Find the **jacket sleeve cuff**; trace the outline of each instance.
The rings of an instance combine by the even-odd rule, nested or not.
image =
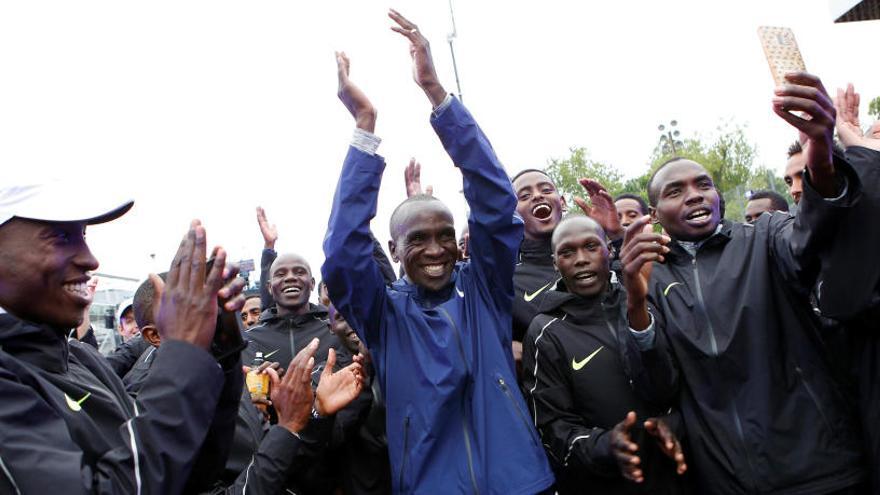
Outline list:
[[[655,320],[649,311],[650,323],[646,329],[640,331],[630,328],[628,328],[639,350],[643,352],[653,349],[655,345],[656,332],[655,331]]]
[[[279,459],[292,460],[295,454],[299,448],[300,442],[299,436],[292,432],[281,426],[276,425],[271,427],[263,438],[259,446],[259,452],[263,453],[273,459]]]

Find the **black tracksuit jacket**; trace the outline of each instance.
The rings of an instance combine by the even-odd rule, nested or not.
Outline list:
[[[635,369],[632,377],[640,393],[654,402],[665,401],[680,408],[690,447],[689,468],[696,479],[698,493],[738,494],[771,493],[823,494],[862,483],[864,476],[862,451],[853,411],[835,379],[819,334],[821,326],[808,301],[809,292],[815,285],[821,258],[836,239],[851,239],[852,234],[838,229],[840,217],[859,200],[862,185],[850,166],[841,157],[834,157],[838,176],[846,178],[846,193],[839,199],[825,200],[811,187],[807,173],[797,218],[781,213],[761,216],[754,226],[724,221],[721,230],[701,244],[694,258],[674,241],[664,264],[654,264],[649,290],[649,301],[657,333],[654,347],[640,362],[634,338],[627,339]]]
[[[1,314],[0,323],[0,493],[40,494],[44,493],[165,494],[200,491],[222,472],[234,428],[235,410],[242,385],[240,361],[227,362],[221,367],[209,353],[189,344],[172,340],[156,362],[156,372],[146,381],[136,402],[127,395],[120,379],[95,348],[66,338],[67,331],[18,319],[8,314]]]
[[[823,259],[820,290],[819,307],[823,314],[843,322],[849,338],[850,350],[846,358],[852,369],[857,386],[858,408],[864,430],[871,469],[873,493],[880,493],[880,264],[876,261],[880,250],[880,151],[853,145],[846,150],[846,156],[863,183],[862,198],[840,221],[840,230],[856,234],[833,244],[833,256]]]
[[[684,493],[684,480],[676,474],[675,463],[658,450],[654,438],[646,435],[641,425],[645,419],[662,415],[666,411],[639,398],[630,384],[625,371],[625,359],[622,352],[628,329],[625,311],[626,293],[618,283],[609,283],[609,288],[604,294],[593,299],[586,299],[567,292],[556,291],[532,322],[523,345],[523,389],[534,420],[557,476],[557,489],[560,494],[598,493],[607,494],[671,494]],[[628,411],[636,411],[638,422],[632,431],[633,439],[639,446],[645,481],[640,484],[624,480],[610,450],[609,439],[610,430],[625,418]],[[557,287],[564,291],[564,285],[560,282]]]
[[[331,332],[329,326],[327,308],[310,303],[308,312],[301,315],[278,316],[276,306],[271,307],[262,313],[258,324],[245,332],[245,338],[249,344],[243,354],[244,363],[249,365],[256,352],[262,352],[266,360],[280,363],[285,369],[295,355],[310,343],[313,338],[318,338],[320,342],[314,357],[317,364],[326,361],[329,349],[335,348],[339,356],[340,344],[338,340]]]
[[[521,342],[525,336],[530,324],[539,311],[542,304],[551,304],[560,295],[552,290],[560,278],[553,264],[549,237],[545,239],[533,240],[523,240],[520,247],[518,263],[515,268],[514,277],[514,296],[512,312],[513,328],[513,340]]]

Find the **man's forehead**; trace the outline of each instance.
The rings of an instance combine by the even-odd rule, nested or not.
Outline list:
[[[629,208],[639,210],[641,210],[641,205],[635,200],[631,198],[622,198],[615,201],[615,206],[619,209],[625,208]]]
[[[545,173],[538,171],[534,171],[530,172],[527,172],[521,175],[514,180],[513,185],[517,191],[523,188],[530,187],[541,184],[547,184],[554,185],[552,180]]]
[[[799,153],[791,157],[786,164],[785,171],[785,175],[793,175],[798,174],[802,172],[806,165],[806,157],[805,153]]]
[[[453,219],[452,215],[448,208],[440,201],[419,201],[406,204],[402,212],[400,224],[403,227],[409,229],[421,225],[425,225],[435,223],[452,223]]]
[[[273,272],[281,268],[295,268],[300,267],[304,268],[308,271],[311,272],[309,263],[301,256],[294,254],[286,254],[278,257],[272,264],[271,271]]]
[[[589,237],[594,237],[600,240],[604,239],[604,232],[600,225],[590,218],[585,216],[578,216],[563,222],[556,228],[553,235],[554,245],[558,246],[568,242]]]
[[[659,190],[662,190],[665,184],[672,182],[684,181],[691,180],[698,177],[708,175],[707,170],[700,164],[690,160],[683,159],[668,164],[659,171],[655,177],[655,181]]]

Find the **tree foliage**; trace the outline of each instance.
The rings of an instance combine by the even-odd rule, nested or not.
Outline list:
[[[869,102],[868,110],[868,114],[875,119],[880,120],[880,95]]]
[[[550,159],[546,171],[569,201],[572,195],[583,196],[583,191],[577,180],[582,177],[596,178],[607,188],[612,196],[625,192],[639,194],[647,200],[647,185],[650,177],[659,166],[674,156],[678,156],[692,160],[704,166],[711,175],[716,187],[725,199],[726,207],[725,218],[742,222],[745,206],[750,192],[765,189],[774,190],[783,194],[786,188],[783,180],[766,167],[755,164],[757,152],[756,146],[748,140],[743,126],[728,122],[718,126],[710,136],[696,136],[683,139],[674,152],[665,149],[658,144],[647,161],[649,164],[641,175],[627,179],[613,165],[592,160],[586,147],[573,147],[569,157]]]

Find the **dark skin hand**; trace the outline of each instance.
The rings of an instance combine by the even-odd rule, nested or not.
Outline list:
[[[407,194],[407,197],[410,197],[421,194],[425,194],[431,196],[433,195],[433,188],[431,185],[427,185],[423,193],[420,174],[421,169],[421,165],[415,158],[411,158],[409,163],[405,170],[405,182]]]
[[[397,25],[390,28],[405,37],[411,42],[410,49],[410,54],[413,60],[413,77],[416,83],[425,93],[434,108],[440,105],[448,95],[440,83],[435,70],[428,40],[423,36],[416,25],[391,8],[388,15]]]
[[[272,367],[267,367],[265,371],[269,374],[271,383],[271,398],[278,417],[278,424],[294,433],[298,433],[308,424],[314,399],[314,395],[311,385],[311,375],[314,364],[314,355],[318,348],[319,339],[313,339],[310,344],[297,353],[289,365],[288,370],[282,378]]]
[[[650,216],[643,216],[632,223],[625,233],[620,255],[620,260],[623,266],[623,272],[624,284],[627,290],[627,310],[630,328],[638,331],[645,330],[650,324],[650,316],[648,312],[647,301],[648,287],[653,261],[664,262],[665,256],[670,250],[667,244],[672,240],[667,236],[654,233],[651,228],[650,221]]]
[[[149,274],[160,303],[155,311],[156,326],[162,340],[181,340],[209,350],[214,335],[219,307],[217,301],[222,299],[224,310],[238,312],[246,301],[243,294],[244,280],[237,277],[238,267],[226,267],[226,251],[220,247],[214,248],[212,256],[215,260],[210,273],[206,273],[206,236],[205,229],[198,220],[194,220],[181,243],[165,282],[157,274]]]
[[[615,240],[623,238],[624,230],[620,223],[617,209],[611,196],[603,185],[594,179],[586,178],[582,178],[578,181],[585,190],[586,190],[590,200],[590,205],[583,198],[575,197],[574,201],[586,215],[595,220],[603,228],[610,239]]]
[[[624,478],[637,483],[644,483],[644,475],[641,467],[641,460],[638,454],[638,445],[631,440],[630,430],[637,423],[636,412],[630,411],[625,418],[610,431],[610,448]],[[684,474],[687,468],[680,443],[663,419],[651,418],[644,422],[644,426],[649,435],[653,436],[662,452],[676,462],[676,472],[680,475]]]
[[[278,237],[278,233],[276,225],[268,222],[265,211],[262,207],[257,207],[256,211],[258,224],[260,228],[262,236],[264,240],[264,248],[273,250]]]
[[[800,72],[786,74],[785,79],[789,84],[775,88],[775,96],[772,101],[773,111],[784,120],[796,128],[801,134],[801,138],[804,145],[811,182],[816,191],[825,198],[835,197],[839,193],[835,178],[835,172],[832,159],[833,139],[835,127],[836,111],[832,101],[819,78],[811,74]],[[801,116],[791,112],[802,112]]]
[[[344,52],[336,52],[336,57],[338,73],[338,90],[337,95],[354,118],[356,122],[356,127],[367,132],[374,133],[377,113],[370,101],[359,87],[352,83],[349,77],[350,71],[350,61]]]

